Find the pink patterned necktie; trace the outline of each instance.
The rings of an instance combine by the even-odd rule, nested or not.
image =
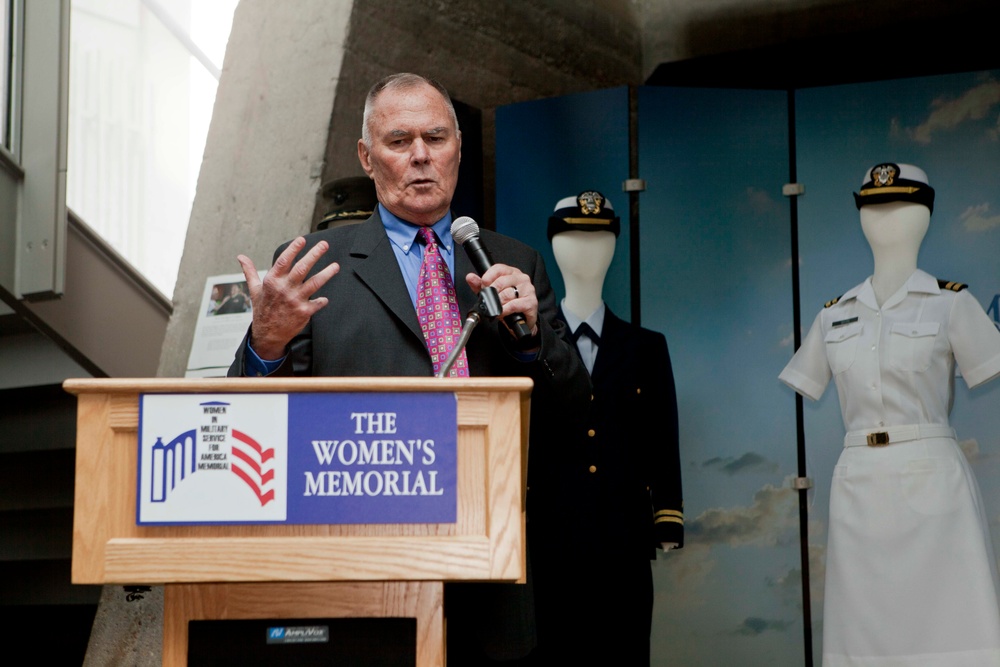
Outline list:
[[[417,310],[418,318],[433,365],[436,376],[461,336],[462,323],[454,286],[448,267],[439,250],[434,232],[429,228],[423,227],[418,230],[426,245],[417,286]],[[466,354],[464,349],[451,368],[450,376],[469,377]]]

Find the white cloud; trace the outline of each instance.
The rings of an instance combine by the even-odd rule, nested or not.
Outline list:
[[[969,207],[960,215],[960,219],[964,228],[968,231],[973,232],[981,232],[988,231],[995,228],[1000,227],[1000,214],[995,215],[991,215],[989,210],[990,206],[988,202],[979,205]]]
[[[825,544],[816,544],[813,539],[808,548],[810,591],[810,604],[814,616],[822,610],[823,592],[825,577],[825,558],[826,548]],[[790,569],[782,576],[767,580],[766,584],[774,590],[779,600],[787,607],[797,609],[802,609],[802,571],[800,567]],[[810,534],[815,535],[816,526],[810,525]]]
[[[702,544],[692,544],[687,541],[682,549],[673,551],[659,557],[658,561],[654,563],[654,576],[657,580],[656,597],[662,599],[664,604],[673,609],[687,609],[704,606],[707,602],[705,591],[710,574],[715,570],[717,562],[711,555],[711,546]]]
[[[727,544],[732,547],[753,544],[773,546],[798,539],[798,500],[796,492],[787,484],[779,488],[772,485],[766,485],[754,494],[753,503],[749,507],[715,508],[708,509],[687,524],[687,532],[692,541],[703,544]]]
[[[770,193],[762,189],[750,186],[745,189],[745,203],[753,214],[760,215],[764,215],[781,214],[786,212],[786,205],[773,198]]]
[[[730,475],[738,474],[745,471],[769,473],[773,474],[780,471],[780,465],[754,452],[747,452],[737,458],[731,457],[715,457],[706,461],[702,467],[715,469]]]
[[[758,617],[747,617],[733,634],[745,636],[757,636],[767,632],[784,632],[790,628],[793,624],[792,622],[779,619],[766,619]]]
[[[933,100],[931,104],[932,110],[927,118],[921,125],[905,130],[912,140],[922,144],[929,144],[933,134],[939,131],[952,129],[969,120],[982,120],[990,114],[992,108],[1000,104],[1000,82],[988,80],[954,99],[940,98]],[[900,129],[894,120],[890,133],[896,133]],[[995,137],[995,128],[991,128],[990,134]]]

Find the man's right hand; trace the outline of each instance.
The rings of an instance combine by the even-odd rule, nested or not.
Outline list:
[[[292,241],[276,260],[262,282],[252,261],[242,254],[237,257],[245,276],[252,304],[253,315],[250,344],[256,354],[263,360],[278,360],[287,353],[287,347],[293,337],[305,327],[312,315],[328,304],[327,297],[311,298],[314,293],[340,270],[339,264],[332,263],[311,277],[306,278],[318,260],[329,248],[327,241],[320,241],[303,257],[296,263],[295,258],[305,246],[306,240],[300,236]]]

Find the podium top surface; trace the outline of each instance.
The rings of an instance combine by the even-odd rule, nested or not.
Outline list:
[[[377,392],[457,392],[480,391],[530,393],[534,382],[528,377],[435,378],[429,377],[272,377],[254,378],[92,378],[70,379],[63,382],[63,389],[72,394],[203,393]]]

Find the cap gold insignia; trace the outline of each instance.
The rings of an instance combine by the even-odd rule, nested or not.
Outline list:
[[[600,213],[603,202],[602,195],[594,191],[588,191],[580,194],[577,200],[582,213],[586,215],[595,215]]]
[[[892,185],[897,174],[896,166],[889,164],[877,165],[872,169],[871,174],[872,183],[874,187],[884,187]]]

